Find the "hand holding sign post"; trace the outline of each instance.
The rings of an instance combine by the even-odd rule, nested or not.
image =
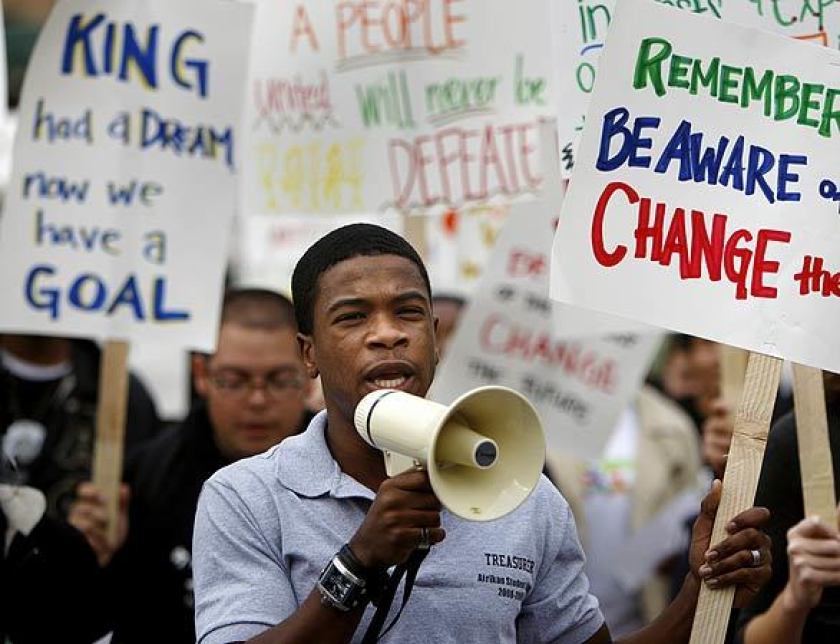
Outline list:
[[[253,10],[245,5],[219,1],[170,3],[163,0],[68,0],[57,4],[41,33],[25,81],[8,198],[0,225],[0,287],[4,304],[0,311],[0,328],[8,332],[97,338],[106,341],[98,425],[99,441],[94,466],[96,479],[109,482],[105,495],[116,498],[125,400],[125,342],[137,340],[208,351],[214,348],[230,218],[236,204],[235,185],[239,124],[247,58],[237,44],[247,40]]]
[[[722,494],[712,532],[711,543],[717,543],[726,537],[726,525],[732,518],[752,505],[756,491],[781,372],[782,360],[757,353],[751,353],[748,361],[742,397],[738,409],[723,482]],[[690,644],[719,644],[724,641],[735,594],[735,587],[719,590],[710,590],[705,584],[700,590],[691,637]]]

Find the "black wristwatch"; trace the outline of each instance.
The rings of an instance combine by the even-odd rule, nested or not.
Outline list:
[[[363,567],[346,543],[322,571],[318,579],[317,587],[321,595],[322,603],[345,613],[371,601],[375,604],[388,578],[386,571],[373,570]]]

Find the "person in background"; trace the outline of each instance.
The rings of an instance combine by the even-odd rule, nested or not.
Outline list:
[[[823,522],[805,516],[795,414],[789,413],[773,425],[769,435],[755,501],[771,509],[771,519],[766,529],[773,542],[773,568],[771,580],[750,605],[740,612],[736,637],[745,644],[836,644],[840,638],[840,510],[836,516],[820,517]],[[833,468],[835,498],[840,498],[840,375],[824,372],[830,444]]]
[[[614,636],[631,633],[649,622],[665,608],[671,597],[669,568],[686,550],[691,526],[685,527],[687,519],[695,516],[702,493],[698,479],[700,464],[696,431],[690,418],[676,405],[652,387],[644,386],[628,409],[623,413],[600,458],[588,462],[552,452],[547,457],[548,475],[557,485],[572,509],[587,557],[585,571]],[[654,549],[642,530],[657,521],[658,537]],[[679,582],[689,571],[686,563]],[[647,559],[647,567],[638,565]]]
[[[708,417],[725,415],[729,410],[721,407],[721,373],[720,362],[722,345],[706,339],[684,334],[670,334],[664,344],[656,365],[647,381],[684,409],[695,423],[697,430],[701,431]],[[792,374],[789,369],[784,368],[774,408],[772,419],[776,421],[792,409]],[[712,463],[704,461],[713,468]]]
[[[47,502],[46,514],[53,519],[64,519],[79,483],[90,479],[96,431],[96,415],[99,380],[100,349],[92,341],[31,335],[0,335],[0,438],[3,442],[0,460],[0,482],[35,487],[45,494]],[[154,403],[144,386],[133,374],[129,378],[125,455],[158,433],[160,422]]]
[[[94,553],[81,534],[65,522],[46,516],[46,498],[41,491],[31,487],[0,484],[0,534],[3,538],[0,548],[0,642],[12,642],[16,644],[39,644],[57,642],[64,644],[92,644],[97,633],[85,616],[104,601],[102,575]]]
[[[670,334],[663,344],[658,366],[652,370],[649,382],[666,396],[680,406],[690,416],[698,432],[709,411],[710,402],[718,395],[719,373],[718,345],[711,341],[684,334]]]
[[[304,429],[310,416],[304,405],[310,385],[299,353],[293,307],[286,297],[263,289],[230,290],[224,297],[217,350],[213,355],[193,357],[194,385],[201,399],[183,422],[144,447],[126,464],[123,506],[119,542],[109,544],[104,533],[104,510],[98,490],[90,483],[81,485],[69,521],[84,533],[107,572],[114,602],[102,629],[114,629],[113,643],[194,642],[192,576],[192,541],[194,513],[202,484],[215,470],[241,458],[258,454]]]
[[[438,319],[437,334],[437,339],[438,347],[441,357],[445,356],[448,346],[454,335],[467,300],[462,297],[454,294],[444,293],[435,293],[432,297],[432,304],[435,315]]]
[[[387,478],[382,456],[359,436],[354,425],[355,408],[365,394],[382,389],[395,389],[424,397],[432,381],[439,356],[428,275],[418,254],[404,239],[378,226],[355,224],[335,230],[316,242],[298,262],[292,282],[304,362],[309,376],[321,375],[327,409],[312,420],[307,430],[259,456],[242,460],[218,471],[205,484],[198,506],[194,539],[197,632],[199,644],[314,642],[329,644],[359,642],[372,619],[371,600],[386,607],[384,574],[392,566],[416,559],[415,549],[433,547],[417,573],[415,590],[393,626],[389,642],[536,642],[605,644],[612,640],[582,570],[584,561],[569,506],[545,477],[514,512],[492,522],[466,522],[441,509],[426,472],[414,470]],[[767,538],[756,530],[767,518],[765,509],[751,508],[734,519],[725,542],[713,545],[720,558],[713,562],[709,536],[721,489],[717,483],[705,500],[693,533],[692,568],[680,595],[653,624],[622,641],[651,644],[687,642],[700,584],[737,585],[736,602],[751,597],[769,574]],[[744,567],[752,549],[759,555],[758,567]]]

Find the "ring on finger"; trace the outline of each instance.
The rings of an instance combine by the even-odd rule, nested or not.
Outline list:
[[[761,551],[757,549],[753,549],[749,551],[751,555],[751,560],[750,567],[760,567],[762,564],[762,558]]]
[[[430,538],[429,529],[426,527],[420,527],[420,539],[417,548],[420,549],[429,549],[431,544],[430,543]]]

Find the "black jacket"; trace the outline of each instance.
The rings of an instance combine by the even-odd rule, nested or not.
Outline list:
[[[218,469],[229,463],[216,447],[210,422],[204,402],[198,402],[181,425],[171,428],[139,449],[127,463],[124,478],[131,488],[128,539],[107,570],[113,603],[112,609],[114,637],[111,644],[127,644],[157,642],[175,644],[195,642],[191,560],[194,517],[203,483]],[[305,414],[300,429],[305,428],[311,416]]]
[[[771,513],[770,521],[765,530],[772,539],[772,577],[748,607],[742,611],[739,620],[739,631],[745,627],[749,620],[769,609],[775,599],[788,582],[787,531],[804,518],[804,504],[801,486],[801,475],[794,413],[790,413],[773,425],[768,440],[754,505],[767,507]],[[801,641],[809,644],[835,644],[840,641],[840,587],[828,587],[823,592],[821,601],[808,615]],[[834,473],[835,494],[840,496],[840,404],[830,402],[828,408],[829,436]]]
[[[113,644],[135,642],[195,642],[194,627],[191,558],[193,523],[199,495],[204,481],[227,462],[216,448],[206,410],[203,404],[198,404],[181,425],[171,428],[139,449],[127,463],[124,478],[131,488],[128,539],[109,567],[114,600],[115,632]]]
[[[7,553],[0,552],[0,639],[4,643],[7,638],[15,644],[42,644],[46,642],[61,642],[65,644],[91,644],[98,634],[92,618],[99,612],[103,601],[103,573],[84,537],[68,524],[44,516],[29,535],[16,534]],[[0,508],[0,534],[6,535],[6,519]]]
[[[13,474],[0,472],[0,479],[30,486],[42,490],[47,498],[47,515],[55,519],[65,518],[79,482],[90,480],[94,446],[100,351],[94,342],[83,340],[73,340],[71,374],[60,382],[34,383],[16,377],[0,366],[0,439],[4,436],[11,423],[21,417],[36,419],[47,428],[46,438],[39,456],[28,466]],[[130,375],[129,384],[125,446],[127,456],[137,447],[157,434],[160,423],[153,401],[138,379]],[[65,394],[62,388],[65,379],[68,386]]]

